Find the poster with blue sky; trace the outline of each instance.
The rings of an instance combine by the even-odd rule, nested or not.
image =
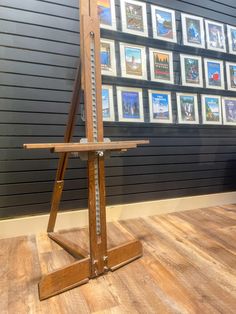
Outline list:
[[[114,0],[99,0],[97,1],[98,9],[98,13],[100,20],[100,24],[102,28],[110,29],[112,30],[116,30],[116,22],[115,5]]]
[[[176,27],[175,15],[175,11],[165,8],[157,6],[152,5],[151,8],[152,12],[152,16],[153,36],[154,38],[171,42],[177,42]]]
[[[149,106],[150,118],[150,122],[163,123],[172,123],[172,113],[171,98],[171,94],[170,92],[166,92],[156,91],[149,90]]]
[[[223,61],[211,59],[204,59],[205,69],[206,88],[219,89],[224,89],[225,84],[224,81],[223,62]]]

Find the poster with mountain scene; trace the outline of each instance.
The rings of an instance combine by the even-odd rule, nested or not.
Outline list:
[[[203,123],[206,124],[222,124],[221,107],[221,98],[220,96],[208,95],[202,95],[202,111]]]

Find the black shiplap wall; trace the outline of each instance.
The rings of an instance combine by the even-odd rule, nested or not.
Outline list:
[[[0,0],[0,218],[34,214],[49,211],[51,194],[57,165],[57,156],[44,151],[24,151],[21,144],[32,142],[62,142],[75,74],[79,56],[79,37],[78,4],[77,0]],[[117,155],[107,161],[107,196],[109,204],[114,204],[227,191],[235,190],[236,158],[236,127],[218,126],[207,126],[161,125],[146,123],[120,123],[105,123],[105,136],[114,139],[147,138],[151,140],[150,145],[126,153],[121,156]],[[197,2],[192,0],[180,1],[174,0],[147,1],[150,16],[150,3],[156,3],[176,10],[179,42],[181,41],[180,22],[180,11],[190,13],[230,24],[236,25],[236,3],[232,0],[202,0]],[[61,209],[69,209],[86,206],[87,188],[85,163],[77,159],[71,159],[66,176],[67,179]],[[177,84],[180,80],[178,52],[184,52],[235,61],[235,56],[190,48],[145,38],[140,38],[122,33],[102,30],[102,37],[115,39],[118,53],[118,41],[130,42],[175,51],[175,77]],[[102,77],[104,83],[127,86],[139,86],[144,88],[145,121],[148,121],[147,88],[160,88],[175,91],[193,91],[197,93],[214,93],[214,91],[177,86],[167,86],[119,78]],[[83,123],[78,115],[78,124],[76,128],[76,138],[84,136]],[[217,94],[235,96],[232,92],[218,90]],[[120,27],[119,1],[116,0],[117,8],[118,27]],[[173,93],[173,107],[176,117],[176,107],[175,98]]]

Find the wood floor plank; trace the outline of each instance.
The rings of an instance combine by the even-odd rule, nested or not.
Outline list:
[[[75,313],[118,314],[152,313],[191,314],[199,313],[204,314],[214,313],[235,314],[236,304],[236,205],[232,204],[151,217],[130,220],[108,224],[108,248],[119,245],[136,237],[142,241],[144,252],[143,257],[116,271],[92,280],[87,284],[76,288],[42,302],[38,298],[38,289],[37,285],[42,275],[72,263],[76,260],[67,253],[44,234],[0,240],[0,314],[14,313],[47,314],[71,314]],[[88,250],[88,228],[80,230],[76,229],[60,232],[68,238]]]

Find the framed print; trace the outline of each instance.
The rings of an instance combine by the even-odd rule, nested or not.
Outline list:
[[[198,104],[197,94],[190,94],[178,93],[176,94],[177,100],[177,104],[178,120],[180,124],[197,124],[199,123]]]
[[[236,54],[236,27],[228,25],[227,26],[227,31],[229,47],[229,53],[234,54]]]
[[[224,28],[224,24],[208,20],[205,20],[206,31],[207,47],[208,49],[217,51],[226,52],[226,45]]]
[[[226,97],[222,99],[222,104],[223,120],[223,124],[228,125],[236,125],[236,98],[230,98]]]
[[[115,76],[117,75],[116,66],[115,45],[115,44],[113,40],[103,39],[101,39],[100,47],[101,63],[101,69],[102,75],[106,75]]]
[[[217,89],[224,89],[225,85],[224,78],[223,61],[212,59],[204,59],[205,72],[206,88]]]
[[[181,67],[182,85],[186,86],[199,87],[203,87],[202,63],[202,59],[201,57],[188,55],[180,54]]]
[[[117,91],[118,111],[119,121],[128,122],[144,122],[143,106],[142,89],[133,88],[125,87],[117,87]]]
[[[102,105],[103,117],[103,121],[115,121],[114,109],[113,92],[113,87],[108,85],[102,85]]]
[[[130,44],[124,43],[120,43],[120,48],[121,68],[122,76],[125,77],[130,78],[147,80],[147,74],[146,55],[146,48],[142,46],[138,46]]]
[[[150,58],[150,64],[151,80],[154,81],[164,83],[174,84],[173,63],[173,56],[172,52],[161,50],[154,49],[150,48],[149,50]]]
[[[146,3],[134,0],[120,0],[121,9],[122,31],[128,33],[136,35],[148,37],[147,15],[146,7]]]
[[[227,82],[228,90],[232,90],[236,91],[236,63],[234,63],[226,62],[226,68]]]
[[[98,13],[100,20],[100,24],[101,28],[109,29],[112,30],[116,30],[116,23],[115,4],[115,0],[98,0],[97,3],[98,9]]]
[[[189,46],[199,48],[205,48],[205,34],[204,27],[203,18],[187,14],[181,13],[182,28],[183,36],[183,44]]]
[[[171,93],[172,92],[167,92],[150,90],[148,91],[149,97],[149,106],[150,118],[150,122],[161,123],[172,123],[173,121],[172,114]]]
[[[177,42],[176,28],[175,11],[161,7],[153,5],[151,5],[152,20],[153,36],[154,38],[171,42]]]
[[[203,123],[206,124],[222,124],[222,120],[221,101],[221,96],[211,95],[202,95],[201,97],[202,109],[202,113]]]

